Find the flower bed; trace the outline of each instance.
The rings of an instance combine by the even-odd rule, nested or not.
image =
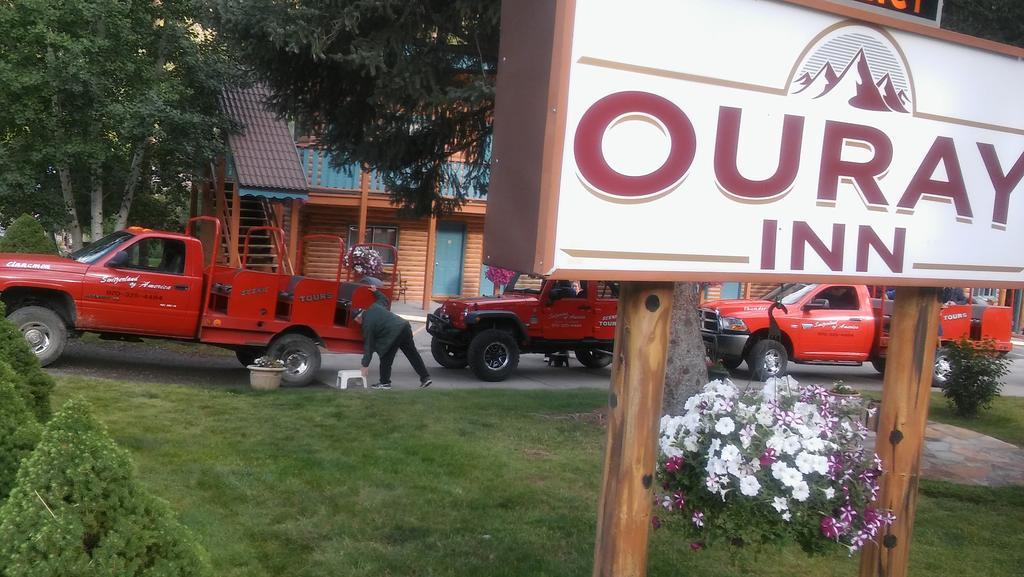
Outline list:
[[[822,387],[798,387],[793,379],[772,379],[761,389],[740,389],[728,380],[712,382],[686,403],[684,416],[664,416],[661,423],[659,477],[662,490],[658,500],[666,515],[654,518],[655,527],[663,522],[681,525],[694,550],[719,541],[739,545],[796,542],[808,553],[822,553],[837,545],[854,552],[895,519],[891,512],[879,510],[870,505],[879,493],[880,459],[863,448],[867,430],[849,407],[850,399],[840,399]]]

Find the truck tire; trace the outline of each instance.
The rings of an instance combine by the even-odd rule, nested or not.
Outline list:
[[[519,359],[519,349],[513,335],[506,331],[495,329],[487,329],[477,334],[471,342],[468,351],[468,360],[470,368],[477,378],[490,382],[497,382],[505,380],[516,369]]]
[[[886,363],[886,357],[880,357],[878,358],[872,358],[870,362],[873,368],[879,373],[884,375],[885,371]]]
[[[274,340],[267,350],[267,355],[280,360],[285,364],[285,370],[282,376],[282,386],[297,387],[309,385],[316,377],[321,365],[321,356],[319,348],[312,339],[304,335],[292,333],[282,336]]]
[[[780,342],[768,339],[761,339],[752,347],[747,359],[747,363],[753,379],[765,382],[769,377],[777,377],[785,375],[788,362],[788,355],[786,349]]]
[[[611,364],[613,359],[613,355],[604,351],[593,349],[582,349],[574,351],[576,358],[580,363],[589,368],[604,368]]]
[[[948,381],[952,369],[950,363],[949,357],[947,349],[943,347],[936,350],[933,368],[933,379],[932,386],[940,388],[944,387]]]
[[[67,341],[67,328],[63,320],[51,309],[38,306],[27,306],[16,310],[6,318],[21,331],[40,364],[45,367],[54,362],[61,356]]]
[[[254,361],[266,352],[262,349],[251,347],[240,348],[235,350],[236,357],[240,364],[244,366],[252,365]]]
[[[721,359],[723,366],[730,370],[734,370],[738,368],[743,362],[743,358],[724,358]]]
[[[457,347],[450,344],[439,341],[436,337],[431,340],[431,353],[435,361],[442,367],[446,369],[462,369],[466,367],[468,362],[466,349]]]

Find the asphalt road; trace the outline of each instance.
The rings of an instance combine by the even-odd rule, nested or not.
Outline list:
[[[47,369],[54,374],[207,386],[239,386],[248,383],[248,371],[237,363],[232,353],[211,347],[155,341],[142,343],[102,342],[94,338],[70,341],[61,360]],[[509,379],[500,383],[487,383],[477,380],[469,370],[447,370],[436,365],[429,352],[430,339],[419,322],[413,324],[417,346],[431,372],[437,389],[496,388],[534,389],[607,388],[610,380],[611,369],[587,369],[572,359],[568,368],[547,366],[542,355],[522,355],[518,371]],[[790,374],[802,383],[828,386],[838,379],[861,390],[881,390],[882,376],[869,365],[858,367],[790,364]],[[1012,365],[1003,390],[1005,396],[1024,396],[1024,341],[1008,355]],[[326,354],[319,377],[320,385],[335,382],[337,370],[359,368],[359,356]],[[395,389],[409,389],[418,387],[418,379],[403,355],[399,354],[395,362],[392,381]],[[744,366],[732,373],[736,383],[749,383],[749,375]],[[371,370],[371,385],[377,377],[375,357]]]

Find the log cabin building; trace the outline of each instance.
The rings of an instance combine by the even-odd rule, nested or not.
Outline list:
[[[287,121],[278,117],[263,104],[268,92],[260,87],[227,91],[222,98],[222,107],[241,129],[228,137],[228,154],[210,164],[207,179],[193,188],[191,215],[217,216],[223,224],[220,259],[238,266],[244,257],[252,265],[265,258],[267,266],[281,266],[313,277],[334,278],[339,257],[338,245],[322,238],[301,240],[308,235],[325,234],[341,236],[347,248],[359,240],[396,245],[399,299],[429,308],[430,302],[457,296],[491,295],[495,287],[484,277],[483,254],[483,234],[487,203],[482,195],[468,201],[459,211],[444,217],[408,218],[393,204],[380,176],[356,165],[336,167],[328,153],[307,136],[293,134]],[[274,262],[278,241],[256,227],[276,225],[285,231],[286,262]],[[246,258],[245,236],[253,229]]]

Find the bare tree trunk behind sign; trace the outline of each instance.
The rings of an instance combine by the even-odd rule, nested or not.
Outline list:
[[[684,412],[683,407],[687,399],[698,392],[708,380],[708,374],[705,359],[706,353],[700,330],[700,318],[698,313],[700,289],[699,283],[676,282],[673,287],[673,302],[670,339],[666,369],[663,408],[663,414],[680,415]]]

